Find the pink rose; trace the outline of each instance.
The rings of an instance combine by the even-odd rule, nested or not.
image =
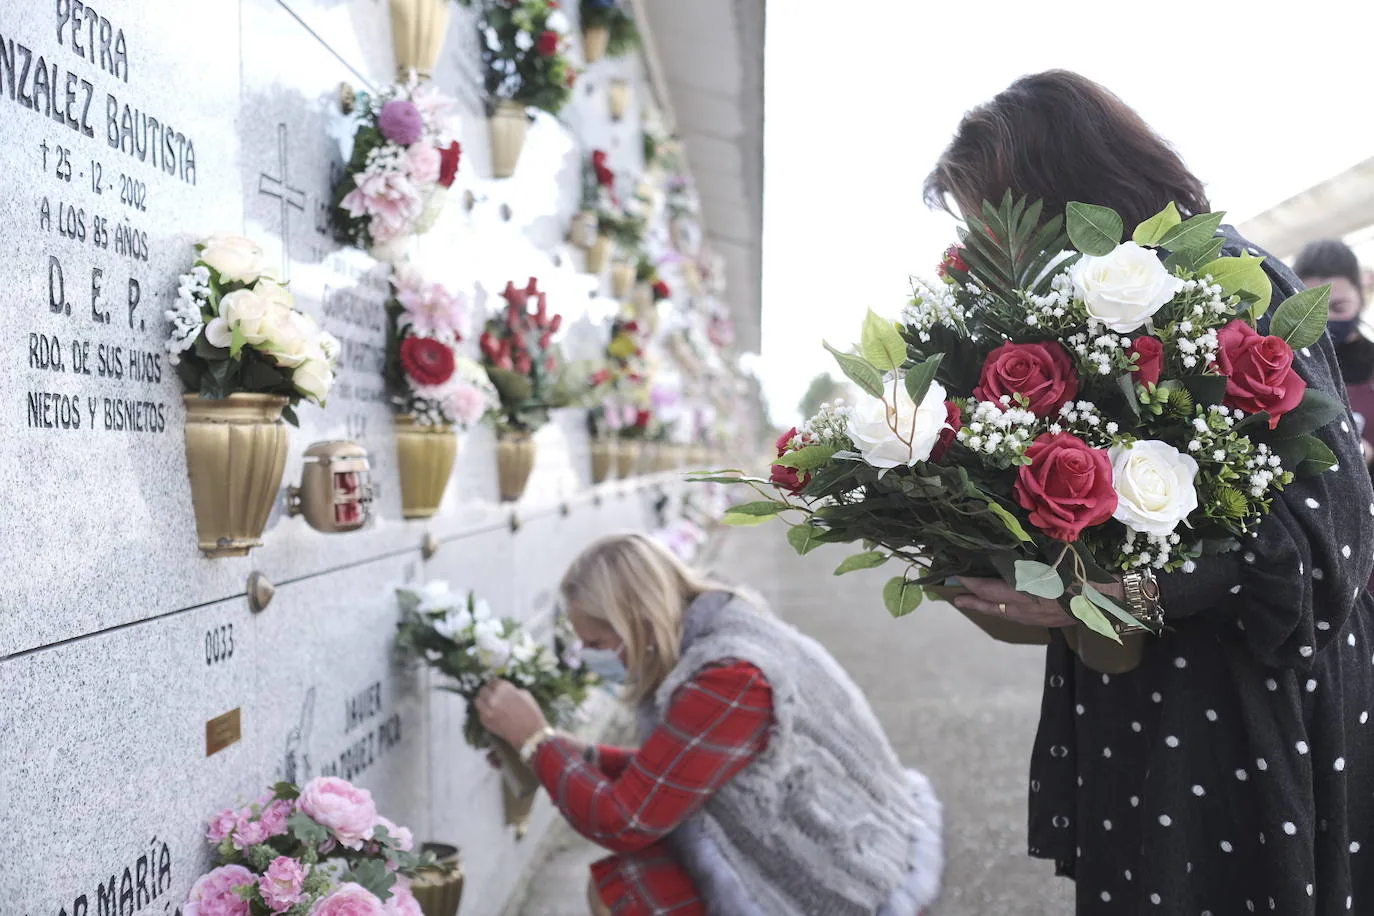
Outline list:
[[[298,800],[299,808],[317,822],[331,831],[340,844],[349,849],[359,850],[365,840],[371,839],[377,819],[376,806],[369,791],[354,786],[347,781],[336,777],[317,777],[305,785]]]
[[[192,887],[186,903],[182,910],[182,916],[250,916],[249,902],[239,895],[238,888],[253,885],[256,881],[254,874],[245,867],[238,865],[226,865],[215,869],[199,878]]]
[[[355,176],[356,188],[342,199],[339,206],[355,218],[366,217],[370,220],[369,231],[375,242],[391,241],[410,232],[423,213],[423,201],[415,185],[406,175],[392,171],[362,172]]]
[[[402,876],[398,876],[397,882],[392,889],[392,896],[385,902],[384,906],[387,916],[425,916],[417,900],[410,889],[410,881]]]
[[[412,181],[422,186],[435,183],[440,179],[441,157],[439,150],[432,144],[427,141],[420,141],[410,146],[407,152],[407,157]]]
[[[243,819],[241,814],[233,808],[226,808],[212,819],[206,833],[206,837],[210,843],[217,845],[233,833]]]
[[[376,896],[358,884],[350,882],[342,884],[332,893],[318,901],[310,911],[310,916],[389,916],[386,909]]]
[[[244,850],[265,842],[269,837],[268,827],[260,820],[254,821],[245,819],[236,828],[232,837],[234,849]]]
[[[258,883],[263,900],[275,914],[283,912],[298,904],[303,897],[302,889],[308,869],[295,859],[285,856],[280,856],[274,859]]]
[[[414,842],[412,833],[408,828],[398,825],[386,818],[379,816],[377,822],[377,826],[384,827],[392,839],[392,845],[397,849],[404,851],[409,851],[413,849]]]
[[[287,823],[295,808],[289,800],[277,799],[267,804],[263,810],[260,820],[268,837],[283,835],[289,831]]]
[[[464,426],[470,426],[479,421],[486,412],[489,404],[487,395],[475,385],[461,384],[454,387],[447,400],[446,410],[455,421]]]

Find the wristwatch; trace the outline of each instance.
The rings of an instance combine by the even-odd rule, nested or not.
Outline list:
[[[541,745],[546,741],[557,736],[557,731],[551,727],[544,726],[527,740],[519,751],[521,761],[530,767],[533,757]]]
[[[1119,635],[1147,632],[1157,633],[1164,626],[1164,619],[1160,605],[1158,584],[1152,572],[1148,570],[1127,573],[1122,576],[1122,581],[1126,610],[1138,622],[1134,625],[1117,624],[1117,631]]]

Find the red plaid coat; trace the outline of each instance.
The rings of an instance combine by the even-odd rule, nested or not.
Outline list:
[[[705,916],[706,911],[690,878],[676,860],[665,838],[701,807],[722,786],[766,748],[773,707],[771,687],[756,666],[735,662],[702,670],[675,693],[662,722],[637,751],[605,746],[590,748],[585,756],[569,740],[558,738],[543,742],[532,763],[557,807],[579,833],[617,854],[594,864],[591,872],[601,898],[615,916]]]

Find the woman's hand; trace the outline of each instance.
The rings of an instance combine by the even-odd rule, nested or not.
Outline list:
[[[548,724],[542,712],[530,693],[504,680],[494,680],[481,690],[476,701],[476,708],[483,726],[492,734],[504,740],[519,752],[526,742]]]
[[[1031,626],[1064,627],[1074,625],[1077,621],[1054,600],[1038,598],[1017,591],[1000,579],[966,577],[961,576],[958,581],[973,594],[956,597],[953,603],[962,610],[977,612]],[[1104,595],[1119,598],[1124,594],[1118,582],[1108,585],[1094,585]]]

